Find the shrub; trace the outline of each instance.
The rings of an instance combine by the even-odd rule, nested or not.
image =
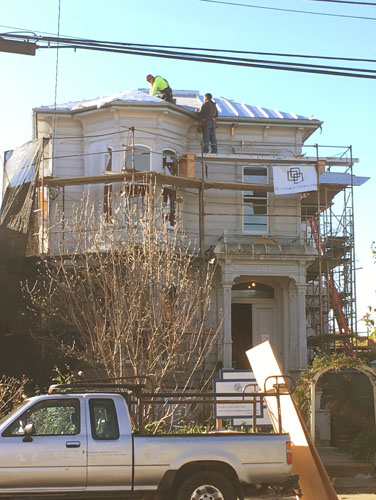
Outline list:
[[[349,446],[349,450],[353,458],[357,459],[361,461],[369,462],[373,462],[375,456],[376,450],[376,432],[371,432],[363,431],[358,434],[352,441]]]

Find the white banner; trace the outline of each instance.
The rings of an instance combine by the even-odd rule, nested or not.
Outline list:
[[[274,193],[277,195],[291,194],[317,190],[317,175],[315,166],[273,166]]]

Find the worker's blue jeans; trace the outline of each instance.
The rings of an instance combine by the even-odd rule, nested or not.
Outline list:
[[[215,124],[212,120],[208,120],[205,124],[203,132],[203,139],[204,145],[203,152],[208,154],[209,150],[209,141],[211,145],[211,152],[213,153],[217,153],[217,142],[215,132]]]

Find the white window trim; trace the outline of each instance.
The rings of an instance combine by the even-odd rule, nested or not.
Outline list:
[[[241,224],[243,234],[252,235],[262,235],[269,234],[269,192],[266,193],[266,230],[262,231],[251,231],[245,230],[244,223],[245,212],[244,207],[245,209],[244,198],[244,193],[247,191],[241,191],[241,205],[242,209],[241,210],[242,214],[241,215],[242,219]],[[256,167],[261,167],[266,169],[267,184],[269,184],[269,170],[266,165],[259,164],[261,165],[244,165],[241,167],[242,177],[242,182],[245,182],[244,178],[245,176],[244,172],[245,168]]]

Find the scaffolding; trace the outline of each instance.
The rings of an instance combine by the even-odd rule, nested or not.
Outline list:
[[[320,349],[322,353],[343,352],[353,356],[358,349],[355,261],[353,181],[353,164],[352,149],[350,145],[342,154],[347,154],[349,161],[342,173],[349,176],[350,183],[344,185],[336,195],[336,204],[332,203],[332,195],[327,188],[318,192],[317,200],[317,210],[306,214],[307,224],[309,228],[314,245],[318,252],[318,259],[307,269],[307,317],[312,334],[308,339],[308,346],[314,349]],[[333,166],[328,166],[328,172],[333,172]]]
[[[110,185],[114,183],[141,182],[154,181],[163,186],[169,186],[174,189],[187,188],[195,191],[198,195],[198,233],[199,253],[202,262],[210,257],[208,253],[205,228],[205,218],[209,215],[205,193],[210,189],[236,191],[273,192],[272,184],[253,184],[242,182],[225,182],[212,180],[211,167],[216,163],[250,165],[264,165],[270,168],[277,165],[316,166],[319,190],[301,194],[301,223],[307,229],[303,243],[317,248],[317,257],[307,269],[306,315],[310,332],[308,339],[308,346],[313,349],[319,349],[323,352],[344,351],[351,356],[358,348],[356,302],[353,181],[353,166],[356,161],[352,156],[352,147],[342,148],[342,152],[329,156],[319,156],[320,147],[315,144],[315,156],[295,155],[281,157],[274,154],[252,154],[250,147],[241,154],[211,155],[187,153],[176,159],[178,166],[173,174],[135,171],[134,162],[134,146],[130,148],[132,155],[132,168],[119,172],[107,171],[101,175],[65,178],[46,177],[42,174],[37,182],[39,189],[36,211],[40,218],[39,231],[34,235],[44,244],[47,238],[45,233],[49,230],[46,220],[45,200],[53,199],[58,189],[60,193],[64,212],[65,188],[69,186],[96,184]],[[338,183],[325,181],[325,173],[339,174]],[[246,239],[252,242],[252,237],[248,235]],[[199,172],[199,179],[194,175]],[[334,206],[333,197],[337,198]],[[273,235],[267,235],[273,240]]]

